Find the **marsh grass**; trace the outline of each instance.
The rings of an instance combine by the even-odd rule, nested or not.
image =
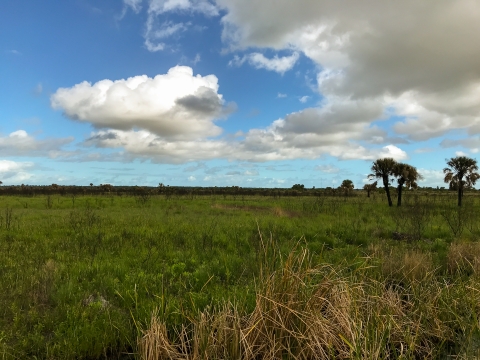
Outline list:
[[[260,272],[255,295],[255,308],[250,312],[239,311],[238,305],[227,303],[215,308],[208,307],[192,318],[186,318],[182,325],[169,332],[166,323],[153,313],[148,327],[139,339],[139,348],[142,359],[344,359],[398,359],[437,358],[456,347],[458,352],[470,357],[476,350],[471,345],[472,340],[477,341],[479,326],[477,319],[468,322],[467,318],[478,311],[480,297],[478,284],[455,283],[450,288],[435,280],[430,269],[416,270],[423,258],[417,254],[405,254],[405,259],[410,259],[409,271],[403,273],[410,281],[409,285],[393,287],[386,281],[377,281],[371,274],[371,259],[363,262],[354,273],[347,273],[341,266],[313,265],[313,258],[305,248],[296,248],[283,260],[280,268],[272,272],[268,266]],[[469,297],[466,305],[457,307],[450,304],[458,304],[465,296]]]
[[[392,232],[413,233],[408,220],[397,229],[396,219],[403,209],[388,209],[379,193],[366,197],[247,196],[151,194],[145,207],[132,196],[78,195],[74,201],[68,196],[52,195],[52,208],[45,207],[47,196],[2,196],[0,241],[0,359],[89,359],[162,358],[168,354],[184,358],[316,358],[430,358],[442,355],[468,358],[479,348],[478,313],[479,295],[477,217],[468,217],[462,236],[455,236],[441,213],[456,197],[438,196],[434,201],[422,195],[416,200],[406,191],[405,210],[417,202],[429,204],[416,239],[392,239]],[[473,196],[469,205],[473,215],[478,212],[479,202]],[[165,348],[167,352],[157,355],[153,352]]]

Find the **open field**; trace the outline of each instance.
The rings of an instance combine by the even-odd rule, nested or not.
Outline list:
[[[342,358],[356,359],[471,358],[480,350],[480,277],[480,199],[475,192],[466,193],[463,208],[456,207],[456,194],[445,191],[423,193],[405,192],[402,208],[388,208],[383,194],[377,192],[369,198],[361,191],[350,197],[334,196],[151,195],[147,196],[86,195],[0,196],[0,359],[148,358],[198,359],[203,358],[285,359]]]

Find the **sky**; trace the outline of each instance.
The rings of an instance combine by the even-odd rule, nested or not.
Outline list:
[[[310,187],[338,187],[344,179],[351,179],[357,188],[364,187],[373,161],[388,156],[415,166],[424,177],[419,186],[443,186],[444,160],[461,155],[476,158],[480,145],[480,0],[412,0],[396,1],[374,0],[114,0],[1,0],[0,5],[0,180],[5,185],[85,185],[92,184],[133,185],[288,187],[298,183]]]

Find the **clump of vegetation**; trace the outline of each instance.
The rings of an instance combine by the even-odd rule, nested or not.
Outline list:
[[[448,270],[453,274],[471,274],[480,275],[480,243],[476,242],[473,243],[469,242],[458,242],[456,243],[452,243],[448,251],[447,258],[447,262]]]
[[[169,332],[167,324],[154,311],[149,325],[139,340],[139,347],[142,358],[148,360],[167,358],[176,359],[261,359],[333,359],[344,358],[363,359],[438,358],[448,349],[454,339],[463,341],[459,348],[461,353],[470,354],[469,341],[475,341],[479,327],[477,322],[464,323],[471,311],[477,311],[480,294],[456,284],[450,290],[432,278],[432,270],[423,262],[430,259],[419,253],[406,253],[403,259],[407,261],[401,277],[409,283],[393,285],[388,281],[378,282],[371,270],[371,260],[359,264],[354,272],[345,272],[345,266],[313,265],[313,259],[306,249],[299,249],[291,252],[281,263],[280,269],[270,272],[261,272],[255,298],[255,308],[250,312],[246,313],[230,302],[215,308],[207,308],[192,318],[186,319],[183,325]],[[466,307],[449,305],[462,300],[462,296],[470,296]]]
[[[444,168],[443,171],[445,175],[444,183],[449,183],[450,190],[457,190],[458,196],[458,206],[462,206],[462,202],[464,189],[471,189],[479,178],[477,160],[463,156],[458,156],[450,159],[447,162],[448,167]]]
[[[296,190],[301,191],[305,190],[305,186],[302,184],[295,184],[292,186],[292,190]]]

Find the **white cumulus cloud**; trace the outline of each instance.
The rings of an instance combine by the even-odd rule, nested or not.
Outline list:
[[[129,130],[135,128],[142,128],[164,138],[188,139],[201,137],[216,136],[221,133],[222,129],[214,124],[214,120],[224,116],[226,110],[224,106],[222,95],[218,94],[218,78],[213,75],[202,76],[193,74],[191,67],[177,66],[169,70],[167,74],[161,75],[150,78],[144,75],[114,81],[110,80],[103,80],[94,84],[83,82],[70,88],[60,88],[51,96],[51,104],[54,109],[63,110],[66,116],[77,121],[87,122],[98,128],[108,128],[122,130]]]

